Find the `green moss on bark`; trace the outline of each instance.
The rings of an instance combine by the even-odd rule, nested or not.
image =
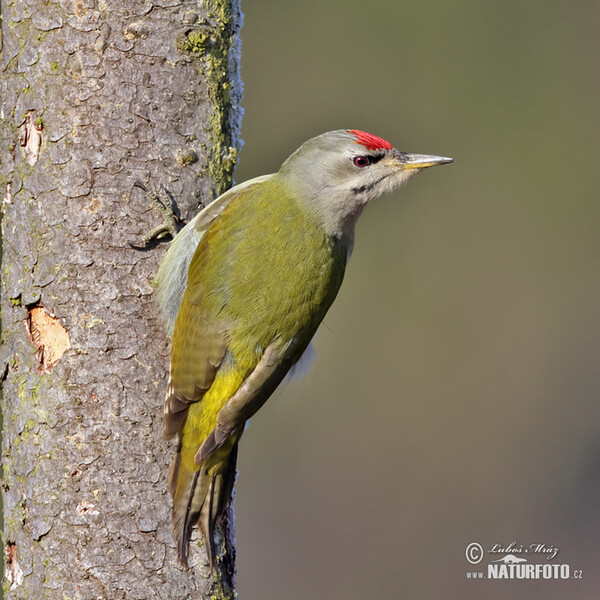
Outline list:
[[[233,42],[232,16],[229,2],[214,0],[209,5],[209,11],[206,23],[179,36],[176,43],[180,52],[193,58],[197,63],[199,71],[208,81],[208,90],[213,109],[209,125],[211,151],[207,159],[205,175],[211,178],[219,195],[232,186],[234,168],[237,162],[237,150],[234,146],[230,120],[232,105],[230,96],[231,84],[229,70],[229,52]]]

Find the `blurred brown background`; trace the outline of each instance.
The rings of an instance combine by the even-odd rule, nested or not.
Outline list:
[[[340,294],[316,340],[317,360],[307,378],[279,392],[252,422],[241,445],[237,490],[238,592],[243,600],[324,598],[329,600],[396,599],[597,599],[600,586],[600,271],[599,4],[550,0],[489,2],[473,0],[285,2],[246,0],[243,36],[244,140],[236,181],[273,171],[306,138],[336,128],[361,128],[386,138],[402,150],[454,156],[456,163],[419,173],[405,189],[370,206],[359,221],[355,250]],[[473,540],[488,548],[495,543],[545,543],[561,549],[555,561],[583,571],[583,581],[466,581],[465,546]]]

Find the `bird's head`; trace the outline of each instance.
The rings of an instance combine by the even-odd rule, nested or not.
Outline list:
[[[353,129],[328,132],[307,141],[283,163],[278,175],[293,189],[302,202],[306,202],[311,210],[316,214],[331,235],[352,235],[356,220],[367,203],[385,193],[392,192],[403,185],[409,178],[423,168],[451,162],[452,158],[401,152],[384,139],[362,131]]]

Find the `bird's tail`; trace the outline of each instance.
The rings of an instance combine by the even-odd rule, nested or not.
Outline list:
[[[216,521],[223,513],[232,494],[236,471],[237,449],[239,440],[239,436],[213,454],[200,464],[191,469],[186,466],[186,461],[182,460],[181,450],[177,452],[172,464],[169,476],[169,487],[173,500],[173,526],[179,559],[182,564],[187,565],[188,547],[193,526],[197,524],[203,539],[211,570],[216,566],[216,556],[214,534]]]

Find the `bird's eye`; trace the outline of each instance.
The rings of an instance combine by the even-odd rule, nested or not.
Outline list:
[[[368,157],[364,156],[355,156],[353,159],[353,164],[357,167],[362,168],[368,165],[370,161]]]

